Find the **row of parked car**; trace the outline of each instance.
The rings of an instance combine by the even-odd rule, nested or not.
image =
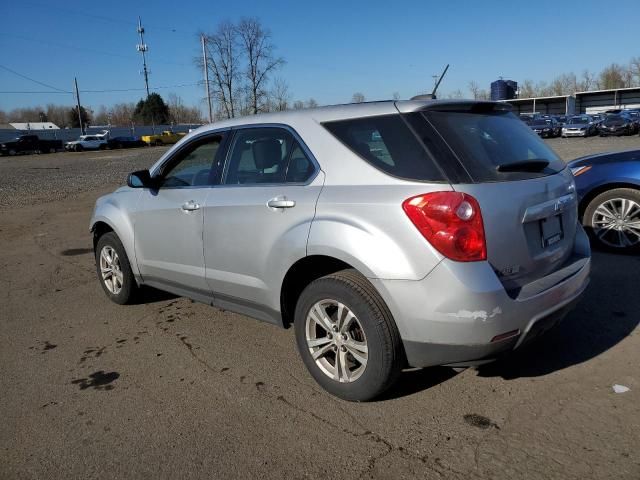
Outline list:
[[[532,114],[521,114],[520,118],[543,138],[565,137],[587,137],[595,135],[606,136],[617,136],[638,134],[640,130],[640,110],[627,109],[623,110],[618,109],[599,114],[582,114],[570,116],[564,115]]]
[[[98,134],[82,135],[76,140],[64,143],[60,140],[53,140],[41,139],[36,135],[21,135],[12,140],[0,143],[0,155],[11,156],[21,154],[41,154],[52,153],[64,150],[78,152],[86,150],[98,150],[132,148],[151,146],[168,145],[177,143],[186,133],[176,133],[169,131],[164,131],[160,134],[148,135],[140,137],[126,136],[110,137],[108,130]]]
[[[147,135],[139,137],[121,136],[110,138],[108,131],[94,135],[82,135],[77,140],[65,143],[64,149],[70,151],[96,150],[122,148],[132,148],[148,146],[156,146],[174,144],[183,137],[187,133],[176,133],[169,131],[164,131],[159,134]]]

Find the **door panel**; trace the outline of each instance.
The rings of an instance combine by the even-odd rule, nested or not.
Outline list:
[[[315,206],[324,181],[324,174],[320,172],[310,185],[290,185],[243,187],[223,186],[212,188],[205,204],[204,251],[207,280],[214,296],[227,296],[241,299],[267,306],[274,310],[279,310],[279,297],[281,282],[288,266],[306,255],[306,246],[311,224],[315,214]],[[267,205],[271,200],[288,204],[295,201],[295,206],[275,208]]]
[[[144,279],[165,281],[200,290],[208,290],[205,276],[202,244],[203,224],[203,208],[186,210],[182,207],[191,208],[205,204],[209,188],[175,188],[161,189],[156,192],[146,189],[141,196],[135,220],[135,243],[136,255],[140,271]]]
[[[291,264],[306,255],[306,245],[317,202],[324,180],[324,175],[313,160],[311,154],[293,132],[279,127],[240,128],[232,139],[222,186],[212,188],[206,202],[204,216],[204,252],[207,281],[216,299],[241,300],[279,311],[279,299],[281,282],[286,271]]]
[[[203,249],[203,208],[212,186],[218,181],[220,166],[220,157],[224,157],[224,134],[216,134],[195,138],[183,147],[160,168],[157,178],[158,189],[146,189],[142,192],[134,222],[136,255],[140,271],[144,281],[154,281],[202,292],[209,292],[205,275]]]

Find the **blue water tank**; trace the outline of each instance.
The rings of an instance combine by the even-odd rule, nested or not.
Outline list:
[[[512,99],[516,97],[517,87],[517,82],[510,80],[506,80],[500,79],[491,83],[491,100],[495,101],[498,100],[507,100]]]

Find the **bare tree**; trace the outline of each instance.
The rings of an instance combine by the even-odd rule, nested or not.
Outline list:
[[[304,109],[305,107],[305,106],[304,102],[300,100],[296,100],[293,104],[293,109],[296,110]]]
[[[305,108],[314,108],[318,106],[318,105],[317,101],[313,98],[309,98],[305,103]]]
[[[285,63],[283,58],[274,56],[274,47],[271,41],[271,33],[263,27],[257,18],[243,18],[236,29],[240,42],[241,48],[246,58],[247,64],[245,74],[248,81],[248,88],[250,95],[250,105],[252,113],[256,114],[260,112],[262,102],[267,93],[266,86],[270,74]]]
[[[270,97],[272,104],[272,109],[276,111],[285,111],[289,109],[289,103],[291,95],[289,91],[288,85],[284,79],[279,77],[274,79],[272,88],[271,90]]]
[[[96,125],[105,125],[109,124],[109,114],[106,106],[105,105],[101,105],[93,116],[93,123]]]
[[[634,79],[634,85],[639,86],[640,86],[640,57],[632,57],[629,63],[629,67],[631,71],[632,75]]]
[[[111,110],[112,114],[112,120],[111,118],[112,125],[126,126],[130,126],[133,122],[133,116],[135,109],[135,103],[120,103],[112,106]]]
[[[479,97],[480,88],[476,81],[470,81],[468,84],[468,88],[470,92],[473,99],[478,99]]]
[[[206,45],[208,52],[208,68],[211,73],[210,80],[213,87],[213,93],[222,112],[226,118],[232,118],[236,116],[237,90],[237,83],[240,73],[240,48],[237,28],[230,21],[224,21],[218,25],[215,33],[206,36]],[[197,62],[202,69],[202,59],[199,58]]]
[[[625,88],[625,68],[615,63],[614,62],[601,71],[599,78],[600,78],[600,88],[605,89]]]
[[[361,93],[361,92],[357,92],[353,94],[352,99],[352,103],[362,103],[366,101],[364,94]]]
[[[464,98],[464,94],[461,89],[458,89],[454,91],[447,94],[446,97],[446,98],[455,99],[459,99]]]
[[[393,100],[395,101],[400,100],[400,96],[399,92],[395,91],[397,92],[393,92],[392,97]]]
[[[581,75],[581,80],[578,84],[579,90],[583,91],[587,91],[593,88],[597,88],[596,83],[595,75],[587,69],[584,69]]]

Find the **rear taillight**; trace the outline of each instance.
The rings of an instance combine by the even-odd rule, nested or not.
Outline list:
[[[476,199],[470,195],[458,192],[450,191],[446,192],[434,192],[412,197],[404,201],[402,205],[403,209],[409,218],[428,242],[442,254],[450,259],[465,262],[486,260],[486,243],[482,217],[480,207]]]

